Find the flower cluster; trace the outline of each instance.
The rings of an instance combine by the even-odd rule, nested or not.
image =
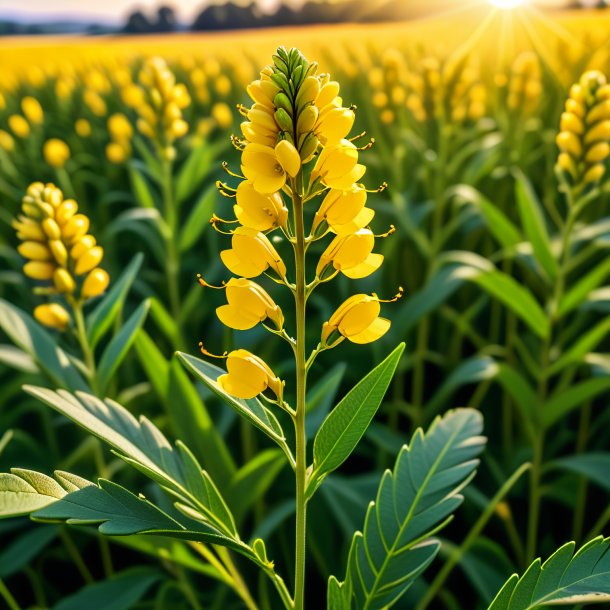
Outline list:
[[[122,163],[130,157],[131,153],[131,140],[133,136],[133,128],[131,123],[125,114],[121,113],[115,113],[109,117],[107,122],[108,132],[111,140],[106,147],[106,157],[113,163],[118,164]]]
[[[228,171],[230,175],[241,179],[236,188],[219,181],[218,186],[222,195],[234,199],[235,220],[223,220],[215,215],[211,221],[216,229],[231,236],[231,247],[221,252],[221,260],[235,277],[219,288],[226,290],[227,304],[217,308],[217,315],[226,326],[238,330],[250,329],[259,323],[289,342],[297,352],[303,348],[302,329],[294,340],[285,330],[283,313],[270,295],[252,279],[263,274],[293,291],[302,320],[307,298],[316,287],[342,273],[350,278],[363,278],[375,272],[384,260],[381,254],[373,252],[376,238],[388,236],[394,229],[377,236],[368,226],[375,212],[366,206],[368,190],[359,182],[367,169],[359,161],[359,153],[372,145],[372,141],[360,148],[353,142],[358,138],[348,139],[355,117],[354,108],[343,106],[339,85],[326,74],[318,74],[317,65],[307,61],[298,50],[279,48],[274,60],[246,90],[254,103],[249,107],[238,107],[245,120],[241,125],[243,137],[232,137],[233,144],[241,153],[241,175]],[[334,347],[345,339],[358,343],[373,342],[387,332],[391,322],[379,317],[381,299],[375,295],[357,294],[345,301],[322,327],[320,341],[312,355]],[[275,395],[274,401],[283,406],[283,384],[260,358],[242,348],[221,356],[227,359],[227,372],[216,381],[228,393],[241,398],[251,398],[269,390]],[[306,281],[304,257],[311,244],[328,237],[332,238],[319,256],[313,279]],[[274,241],[291,243],[295,256],[295,282],[291,281],[289,269],[268,235],[277,231],[283,235]],[[313,219],[307,232],[305,227],[304,210],[320,197],[318,208],[311,210]],[[234,223],[240,225],[228,232],[218,227]],[[202,286],[210,285],[200,276]],[[212,355],[201,345],[204,354]]]
[[[73,199],[64,199],[62,191],[53,185],[36,182],[28,188],[22,203],[22,213],[12,223],[21,242],[17,250],[27,261],[23,267],[24,275],[48,284],[37,288],[37,292],[49,295],[63,295],[70,304],[79,303],[103,293],[109,282],[108,273],[99,267],[104,253],[103,248],[97,244],[94,236],[88,233],[90,223],[88,217],[78,212],[78,205]],[[68,312],[58,303],[38,305],[34,313],[36,318],[44,324],[61,330],[65,329],[70,319]]]
[[[599,182],[605,172],[605,162],[610,154],[610,86],[601,72],[589,71],[582,75],[579,82],[571,87],[569,96],[565,104],[565,111],[561,117],[560,132],[556,139],[560,152],[557,163],[557,170],[565,177],[569,179],[576,189],[582,188]]]
[[[531,113],[539,103],[542,92],[541,71],[539,60],[535,54],[531,52],[525,52],[516,57],[511,67],[511,75],[508,90],[507,105],[510,110],[522,114]]]
[[[183,110],[188,107],[191,101],[187,88],[182,84],[177,84],[175,77],[163,59],[156,57],[147,60],[139,74],[139,81],[142,87],[143,95],[136,101],[134,105],[139,117],[137,124],[138,130],[157,144],[166,159],[172,160],[175,156],[174,141],[186,134],[188,130],[188,124],[183,118]]]

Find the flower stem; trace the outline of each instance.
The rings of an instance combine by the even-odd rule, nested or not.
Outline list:
[[[0,597],[5,600],[7,604],[7,608],[11,610],[21,610],[21,608],[4,583],[0,578]]]
[[[304,606],[306,537],[306,500],[305,496],[306,476],[306,444],[305,421],[307,364],[305,354],[305,318],[306,296],[305,257],[305,239],[302,196],[293,184],[293,204],[296,240],[295,251],[296,289],[295,293],[296,313],[296,385],[297,392],[295,423],[296,445],[296,533],[295,556],[295,581],[294,606],[295,610],[303,610]]]
[[[74,300],[71,302],[76,328],[76,334],[88,372],[90,385],[94,394],[99,395],[99,390],[97,382],[95,358],[87,337],[86,327],[83,312],[83,303],[79,300]]]

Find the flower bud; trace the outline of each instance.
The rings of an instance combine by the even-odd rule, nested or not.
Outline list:
[[[55,303],[38,305],[34,311],[34,318],[44,325],[58,330],[63,332],[68,326],[70,319],[68,312],[60,305]]]
[[[102,294],[106,289],[109,283],[109,277],[106,271],[100,268],[96,268],[89,272],[83,284],[81,292],[81,297],[86,299],[96,297]]]
[[[75,282],[73,278],[67,270],[63,268],[56,268],[53,277],[53,282],[55,287],[59,293],[71,294],[75,291],[76,286]]]

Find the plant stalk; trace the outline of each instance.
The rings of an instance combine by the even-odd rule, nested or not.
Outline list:
[[[90,385],[94,394],[99,395],[99,388],[97,382],[95,358],[87,337],[86,327],[83,312],[83,303],[79,300],[71,300],[71,304],[74,316],[76,328],[76,334],[88,372]]]

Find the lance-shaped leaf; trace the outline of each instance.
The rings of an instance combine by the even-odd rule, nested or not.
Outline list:
[[[24,390],[41,400],[111,446],[123,459],[158,483],[179,500],[178,508],[191,509],[191,517],[207,520],[227,535],[237,537],[234,520],[220,493],[207,473],[201,467],[189,449],[181,443],[174,449],[159,429],[143,416],[138,420],[121,405],[109,399],[102,400],[92,395],[81,392],[74,395],[62,390],[56,392],[45,388],[25,386]]]
[[[610,538],[604,538],[600,536],[592,540],[574,554],[575,542],[567,543],[558,550],[543,564],[539,558],[532,563],[521,578],[514,573],[497,595],[487,610],[529,610],[543,606],[558,605],[574,605],[610,601]]]
[[[315,437],[313,452],[314,457],[312,473],[310,477],[307,494],[311,496],[324,477],[343,463],[355,448],[369,426],[382,401],[406,344],[401,343],[390,355],[358,382],[330,413],[324,421]]]
[[[217,383],[218,377],[226,372],[222,369],[194,356],[177,351],[177,356],[184,365],[190,371],[207,386],[228,405],[249,421],[277,443],[284,452],[293,466],[294,459],[287,444],[285,436],[280,424],[272,411],[255,398],[246,400],[233,397],[223,390]]]
[[[340,583],[332,577],[329,583],[328,610],[379,610],[391,606],[411,585],[436,556],[441,543],[429,538],[447,523],[463,499],[459,492],[470,480],[478,463],[477,457],[484,448],[485,438],[481,436],[482,418],[479,412],[472,409],[457,409],[434,421],[426,434],[420,428],[416,431],[409,446],[402,447],[392,472],[387,470],[382,478],[375,501],[370,503],[365,519],[363,531],[355,533],[350,550],[345,581]]]
[[[0,473],[0,517],[12,517],[30,514],[32,512],[55,502],[71,492],[89,485],[94,485],[90,482],[70,473],[59,471],[55,471],[55,479],[44,474],[29,470],[13,468],[10,473]]]

